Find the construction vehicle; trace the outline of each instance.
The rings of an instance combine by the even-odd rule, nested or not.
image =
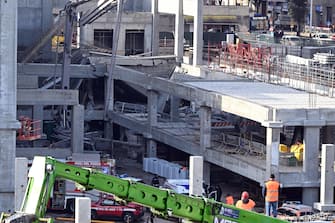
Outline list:
[[[282,220],[263,215],[259,213],[247,211],[206,198],[179,194],[167,189],[162,189],[141,183],[121,179],[111,175],[104,174],[93,169],[80,167],[67,164],[49,157],[44,157],[36,156],[34,160],[28,176],[29,177],[26,192],[20,210],[14,214],[9,216],[1,214],[0,222],[12,223],[17,222],[27,223],[45,221],[45,216],[47,205],[55,180],[60,178],[73,181],[83,186],[88,190],[93,189],[112,194],[113,196],[128,202],[133,202],[151,208],[154,213],[160,217],[174,217],[195,222],[214,223],[281,223],[288,222]],[[51,218],[48,222],[52,222]]]
[[[56,179],[53,189],[51,193],[47,208],[49,210],[65,210],[71,213],[73,213],[75,209],[75,197],[81,197],[88,196],[93,197],[97,199],[99,195],[99,191],[93,190],[88,193],[81,189],[81,185],[76,185],[76,182],[67,181],[64,179]],[[72,165],[94,169],[109,175],[114,173],[115,163],[115,159],[107,159],[109,160],[96,162],[96,160],[88,161],[75,161],[73,160],[69,161],[65,161],[65,163]]]

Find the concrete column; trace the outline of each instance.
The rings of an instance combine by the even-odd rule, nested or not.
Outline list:
[[[200,109],[200,149],[203,154],[207,148],[211,147],[211,108],[206,106],[201,106]]]
[[[113,134],[114,136],[113,129],[113,122],[110,120],[108,120],[104,122],[104,137],[108,139],[111,139],[109,146],[111,148],[109,148],[111,152],[112,154],[114,150],[113,141],[113,137],[114,139]]]
[[[152,35],[153,29],[152,31],[152,26],[147,25],[147,26],[144,27],[144,52],[146,53],[151,51],[152,39]]]
[[[14,180],[16,137],[16,129],[20,128],[20,124],[16,119],[16,106],[17,68],[17,16],[18,0],[8,0],[6,1],[0,1],[0,50],[2,57],[0,57],[0,63],[1,67],[0,72],[0,90],[1,94],[0,101],[0,179],[2,179],[0,182],[0,210],[7,212],[13,211],[14,207]]]
[[[75,153],[83,153],[84,149],[84,106],[82,105],[75,105],[74,107],[73,105],[72,118],[72,127],[71,125],[72,133],[72,137],[71,141],[72,147],[72,152]]]
[[[318,203],[314,203],[314,207],[319,210],[322,211],[333,211],[335,210],[334,199],[334,188],[333,184],[334,180],[334,166],[335,146],[332,144],[323,144],[322,147],[321,171],[320,195],[320,202]]]
[[[52,1],[41,1],[42,15],[41,22],[42,28],[42,32],[46,34],[53,24],[52,5]],[[51,59],[51,41],[48,41],[44,48],[43,49],[43,58],[46,59]]]
[[[152,24],[153,28],[152,29],[152,47],[151,45],[152,56],[156,56],[159,55],[159,21],[158,4],[158,0],[152,0],[152,5],[151,3],[152,11]]]
[[[77,44],[77,48],[80,48],[82,42],[83,32],[83,27],[78,25],[76,30],[77,32],[76,40]],[[77,21],[79,21],[82,15],[82,12],[78,12],[77,15]]]
[[[148,113],[148,125],[149,129],[148,131],[151,136],[152,133],[152,127],[156,126],[157,124],[157,110],[158,96],[157,92],[153,91],[154,90],[149,90],[148,93],[148,109],[147,107]],[[150,157],[156,157],[157,155],[157,144],[154,140],[150,138],[147,142],[147,156]]]
[[[156,91],[150,90],[148,92],[148,109],[147,107],[148,113],[148,122],[151,132],[151,127],[157,125],[157,111],[158,95]]]
[[[320,127],[324,124],[323,122],[315,121],[305,121],[304,124],[304,148],[303,161],[304,159],[303,166],[303,170],[305,174],[306,179],[312,181],[317,181],[315,180],[319,178],[319,168],[320,140]]]
[[[146,149],[147,157],[157,157],[157,145],[156,141],[155,141],[151,139],[147,139],[146,147],[147,147]]]
[[[319,198],[319,188],[312,188],[306,187],[308,188],[303,188],[302,195],[302,202],[303,204],[313,206],[313,205]]]
[[[280,181],[279,172],[279,154],[280,134],[281,130],[283,126],[282,123],[276,122],[265,122],[267,123],[263,123],[263,126],[267,127],[266,134],[266,171],[265,179],[263,180],[267,180],[270,176],[271,173],[275,174],[276,178]]]
[[[194,1],[195,5],[194,22],[193,42],[193,66],[195,66],[202,65],[202,61],[203,61],[202,57],[203,45],[203,0],[196,0]]]
[[[23,157],[19,158],[16,158],[15,161],[15,205],[15,209],[13,210],[17,211],[20,210],[21,205],[24,197],[27,185],[28,173],[28,159],[26,158],[21,158]]]
[[[179,112],[180,98],[173,96],[171,96],[170,99],[170,117],[171,121],[179,121]]]
[[[126,39],[126,27],[121,25],[120,28],[119,35],[118,46],[117,55],[125,55]]]
[[[202,189],[203,177],[203,157],[201,156],[190,156],[190,171],[189,186],[190,184],[189,190],[189,194],[192,195],[196,195],[201,196],[203,188]]]
[[[175,34],[174,38],[175,44],[174,49],[176,57],[176,61],[178,64],[183,62],[184,42],[184,26],[183,7],[183,0],[179,0],[177,4],[177,11],[175,17]]]
[[[109,117],[109,111],[113,111],[114,109],[114,79],[112,76],[109,80],[109,78],[105,79],[105,87],[106,85],[105,92],[105,98],[106,96],[105,105],[105,118]],[[109,75],[113,75],[113,73],[111,73],[111,66],[108,66],[107,71]],[[109,99],[108,97],[109,94]]]
[[[75,200],[75,223],[91,223],[91,199],[88,197],[76,197]]]
[[[211,180],[210,182],[211,173],[210,175],[211,171],[211,165],[210,163],[205,161],[203,165],[203,182],[204,182],[208,185],[210,185]]]

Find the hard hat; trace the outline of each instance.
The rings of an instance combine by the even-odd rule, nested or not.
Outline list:
[[[249,197],[249,196],[248,192],[244,191],[243,193],[242,191],[241,199],[243,200],[244,199],[248,199]]]

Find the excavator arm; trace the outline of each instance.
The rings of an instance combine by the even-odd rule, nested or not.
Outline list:
[[[172,191],[158,188],[141,183],[121,179],[114,176],[108,175],[92,169],[75,166],[61,162],[49,157],[35,157],[28,176],[29,178],[25,196],[22,203],[20,211],[16,214],[5,219],[5,222],[18,222],[15,219],[24,217],[26,220],[20,222],[39,222],[44,217],[52,188],[56,178],[61,178],[75,182],[80,184],[88,190],[93,189],[112,194],[126,201],[133,202],[149,207],[162,216],[166,217],[171,216],[189,220],[194,222],[213,223],[282,223],[287,222],[285,221],[270,217],[254,212],[247,211],[209,199],[178,194]]]

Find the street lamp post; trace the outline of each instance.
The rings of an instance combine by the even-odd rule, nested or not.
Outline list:
[[[313,15],[313,0],[310,0],[310,19],[309,24],[310,22],[309,26],[310,24],[310,37],[312,33],[312,29]]]

